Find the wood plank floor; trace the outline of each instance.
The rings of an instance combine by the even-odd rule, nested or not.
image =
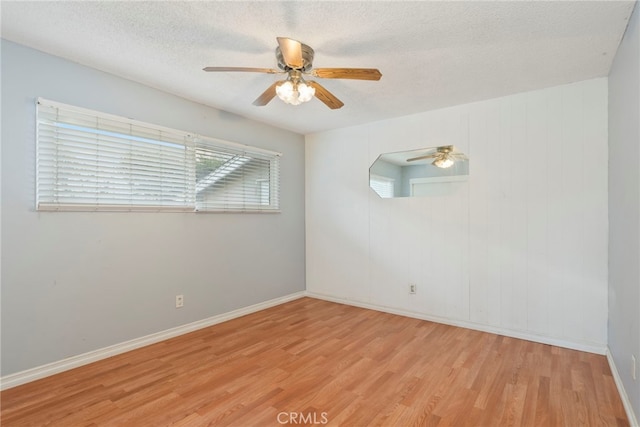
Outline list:
[[[228,426],[331,425],[354,426],[530,426],[629,425],[605,357],[596,355],[312,299],[305,298],[1,392],[1,426]]]

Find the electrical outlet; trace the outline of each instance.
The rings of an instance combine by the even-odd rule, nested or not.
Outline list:
[[[412,283],[410,283],[409,286],[409,294],[416,294],[416,290],[417,288],[416,284]]]
[[[175,299],[175,306],[176,308],[180,308],[184,306],[184,296],[182,295],[177,295]]]
[[[637,379],[636,371],[637,367],[636,358],[634,355],[631,356],[632,360],[632,369],[631,371],[632,375],[632,379],[635,380]]]

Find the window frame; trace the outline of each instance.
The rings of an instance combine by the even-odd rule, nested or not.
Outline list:
[[[201,149],[223,150],[227,148],[229,154],[256,156],[270,158],[269,179],[270,194],[269,201],[269,205],[247,204],[248,203],[230,204],[224,208],[199,208],[196,193],[196,212],[203,213],[223,213],[227,212],[244,213],[280,213],[280,163],[281,153],[261,148],[209,137],[198,136],[196,139],[196,150]],[[254,206],[251,208],[246,208],[246,206]]]
[[[244,144],[209,137],[144,122],[41,98],[36,98],[35,201],[35,211],[40,212],[61,212],[68,211],[81,212],[92,211],[123,212],[184,212],[207,213],[280,213],[280,195],[279,191],[280,177],[280,161],[281,153]],[[45,108],[54,108],[57,113],[61,110],[72,115],[85,116],[115,123],[119,125],[153,130],[161,135],[166,134],[183,140],[178,143],[185,146],[185,160],[178,170],[190,180],[186,185],[191,193],[185,193],[185,204],[156,205],[149,203],[137,203],[135,191],[123,192],[126,196],[117,201],[123,203],[100,203],[100,193],[96,191],[96,203],[82,203],[81,199],[71,202],[59,202],[57,193],[59,167],[57,163],[60,155],[57,151],[53,154],[43,154],[43,140],[47,140],[47,144],[56,144],[61,140],[57,135],[45,137],[41,133],[59,127],[58,123],[65,123],[62,127],[68,129],[69,125],[64,122],[45,122],[44,115]],[[196,150],[212,147],[221,152],[243,152],[251,161],[257,156],[270,159],[268,166],[268,174],[271,178],[270,184],[275,190],[268,206],[263,205],[255,207],[245,203],[230,207],[222,207],[203,209],[197,206]],[[135,134],[107,131],[116,134],[118,141],[133,141],[131,145],[144,147],[140,151],[146,151],[144,145],[138,142],[156,142],[160,145],[166,144],[162,139],[149,138],[145,141]],[[101,135],[105,133],[99,126],[83,125],[71,130],[81,132],[84,139],[89,134]],[[162,163],[162,155],[151,156],[153,173],[169,165],[175,166],[175,163]],[[45,197],[41,191],[45,177],[52,178],[50,194]],[[151,183],[158,183],[161,188],[167,182],[164,176],[153,175],[156,179],[148,182],[142,179],[134,182]],[[130,157],[129,163],[122,159],[123,168],[118,164],[107,171],[120,174],[132,161]],[[53,159],[55,172],[43,173],[42,163]],[[84,189],[81,182],[79,196],[90,195],[92,191]],[[88,169],[90,174],[97,174],[100,166],[96,163],[95,169]],[[99,152],[100,137],[97,135],[95,145]],[[63,172],[76,173],[73,169],[59,169]],[[152,199],[153,193],[148,199],[142,198],[144,202]],[[160,202],[165,201],[163,193]],[[68,146],[74,144],[67,140]],[[163,149],[155,147],[157,152]],[[119,163],[123,157],[117,157]],[[99,187],[101,180],[96,180]],[[109,189],[106,194],[112,195]],[[136,157],[140,155],[136,150]]]

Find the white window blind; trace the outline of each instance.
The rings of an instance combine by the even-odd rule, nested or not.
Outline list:
[[[194,193],[194,145],[189,134],[52,102],[39,99],[37,109],[37,209],[42,210],[149,210],[164,209],[193,210],[195,206]]]
[[[207,211],[277,211],[279,204],[279,153],[223,141],[194,136],[193,134],[45,100],[39,98],[37,106],[37,177],[36,201],[38,210],[124,210]]]
[[[231,210],[248,211],[277,211],[279,207],[279,154],[239,145],[235,145],[211,139],[202,138],[197,141],[196,152],[196,206],[199,211],[227,211]]]
[[[370,174],[370,186],[380,197],[385,198],[394,198],[394,192],[395,180],[391,178]]]

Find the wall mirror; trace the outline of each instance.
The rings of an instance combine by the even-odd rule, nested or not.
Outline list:
[[[469,171],[469,160],[466,155],[452,145],[433,147],[414,150],[381,154],[371,166],[369,170],[370,187],[382,198],[408,197],[433,195],[434,184],[458,182],[467,180]]]

